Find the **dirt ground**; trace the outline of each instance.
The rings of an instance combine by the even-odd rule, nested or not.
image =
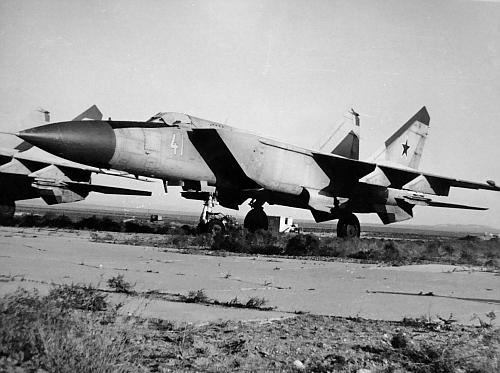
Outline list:
[[[366,368],[373,372],[406,371],[452,372],[467,371],[497,371],[500,366],[500,342],[499,331],[472,327],[452,326],[408,320],[400,323],[358,319],[305,315],[276,321],[212,323],[175,332],[157,330],[147,332],[149,343],[145,344],[144,363],[154,370],[161,371],[169,368],[213,370],[220,369],[276,371],[288,371],[300,368],[312,372],[341,371],[353,372]],[[184,345],[180,345],[176,340],[182,334],[184,339]],[[148,353],[156,357],[148,360]],[[163,360],[157,357],[163,353]],[[175,356],[170,355],[175,350]]]
[[[123,274],[138,292],[135,296],[109,293],[111,301],[124,303],[117,318],[103,327],[115,333],[113,339],[125,338],[129,347],[133,349],[133,371],[165,372],[188,371],[270,371],[361,372],[365,369],[375,372],[500,372],[500,331],[497,325],[499,282],[496,274],[453,269],[446,266],[381,267],[374,265],[332,262],[320,263],[298,259],[255,257],[190,255],[147,247],[90,242],[90,232],[70,232],[51,230],[6,228],[0,228],[0,294],[7,294],[18,287],[46,289],[52,283],[103,283],[109,276]],[[244,301],[251,296],[266,298],[270,308],[266,310],[224,307],[216,302],[227,302],[236,297]],[[205,289],[210,301],[203,303],[183,303],[179,301],[191,291]],[[31,370],[15,362],[0,358],[0,371],[22,372]],[[165,296],[155,300],[145,295],[152,290]]]

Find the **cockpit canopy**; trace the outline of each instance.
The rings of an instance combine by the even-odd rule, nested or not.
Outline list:
[[[153,127],[167,127],[210,128],[230,128],[222,124],[195,117],[180,113],[170,112],[160,112],[147,120],[148,126]]]
[[[180,113],[170,112],[160,112],[149,119],[147,122],[163,124],[169,126],[188,126],[192,125],[191,119],[188,115]]]

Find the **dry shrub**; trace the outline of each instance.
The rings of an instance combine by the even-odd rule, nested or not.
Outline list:
[[[319,250],[319,240],[316,236],[308,234],[305,235],[301,234],[297,234],[297,235],[289,239],[285,249],[285,255],[300,256],[310,255],[315,252]]]
[[[190,291],[187,297],[186,296],[184,302],[189,303],[208,303],[210,300],[206,294],[205,290],[203,289],[199,289],[201,290],[194,291]]]
[[[35,290],[30,292],[21,288],[15,292],[4,296],[0,301],[0,366],[8,370],[17,367],[27,371],[35,371],[39,369],[50,372],[120,372],[133,371],[135,349],[127,343],[128,338],[127,333],[117,334],[103,327],[100,313],[81,312],[80,309],[91,309],[87,292],[81,293],[73,286],[53,288],[48,296],[43,297]],[[70,302],[63,305],[63,299]]]
[[[135,285],[128,282],[124,280],[124,276],[125,275],[122,274],[109,278],[107,281],[108,286],[114,290],[115,292],[120,293],[128,294],[132,295],[136,293],[133,289]]]
[[[106,300],[107,296],[102,294],[100,291],[91,284],[86,285],[82,284],[61,285],[53,284],[48,295],[43,299],[52,303],[55,307],[63,309],[68,308],[95,312],[96,311],[103,311],[107,309],[108,304]]]

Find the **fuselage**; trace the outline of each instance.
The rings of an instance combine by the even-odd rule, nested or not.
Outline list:
[[[154,122],[100,121],[61,122],[35,128],[24,132],[22,137],[63,158],[97,167],[117,169],[137,175],[167,180],[199,180],[215,186],[224,180],[217,180],[216,171],[210,167],[217,155],[224,157],[215,146],[222,142],[234,158],[238,165],[247,176],[265,189],[298,195],[304,187],[321,189],[329,184],[330,180],[313,160],[311,154],[307,149],[272,140],[258,135],[236,129],[226,125],[189,116],[191,122],[168,125]],[[41,132],[46,133],[49,127],[53,135],[37,138]],[[220,138],[219,143],[214,143],[215,132]],[[207,137],[207,130],[213,130],[214,134]]]
[[[143,127],[141,123],[125,122],[109,123],[113,128],[116,143],[114,153],[109,162],[110,167],[135,174],[167,180],[194,180],[205,181],[210,185],[225,187],[231,180],[224,180],[224,172],[219,173],[222,180],[218,180],[218,167],[214,163],[229,164],[232,156],[245,175],[266,190],[295,195],[299,195],[304,188],[322,189],[330,183],[329,178],[313,160],[312,155],[307,149],[293,146],[217,123],[203,121],[195,127],[186,126],[172,127]],[[227,151],[220,149],[227,146]]]
[[[182,114],[161,113],[146,122],[114,121],[75,121],[54,123],[24,131],[20,136],[35,145],[63,158],[92,166],[120,170],[139,176],[156,178],[177,185],[200,185],[193,190],[203,192],[203,185],[217,187],[222,205],[233,208],[248,198],[256,198],[268,203],[310,209],[315,215],[316,220],[326,220],[338,218],[344,212],[377,212],[375,206],[396,203],[394,199],[401,191],[378,187],[358,188],[345,188],[343,180],[351,177],[349,169],[341,170],[335,174],[338,180],[321,167],[311,150],[267,138],[222,124]]]

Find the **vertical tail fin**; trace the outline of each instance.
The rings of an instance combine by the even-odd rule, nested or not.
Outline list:
[[[73,119],[72,121],[80,121],[86,119],[97,120],[101,120],[103,115],[97,107],[95,104],[88,109]]]
[[[416,169],[418,168],[429,129],[430,117],[425,106],[420,110],[389,138],[386,141],[383,146],[369,157],[367,161],[379,164],[397,164]]]
[[[341,119],[331,131],[323,136],[316,146],[320,151],[327,152],[349,158],[359,160],[359,135],[360,131],[359,120],[359,114],[352,109],[344,113]]]

